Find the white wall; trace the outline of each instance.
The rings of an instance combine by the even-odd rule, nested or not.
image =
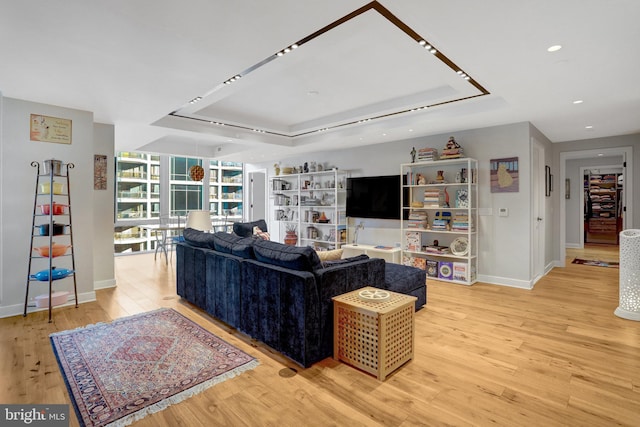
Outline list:
[[[464,149],[465,155],[479,160],[479,207],[492,212],[479,218],[480,263],[478,269],[479,280],[486,282],[528,288],[532,286],[532,275],[530,264],[531,199],[530,194],[531,181],[530,138],[532,131],[529,123],[524,122],[515,124],[463,131],[453,133],[457,141]],[[410,152],[412,148],[430,147],[443,148],[450,135],[424,137],[331,152],[321,152],[301,157],[282,159],[281,166],[296,166],[308,161],[322,162],[343,169],[351,170],[353,176],[387,175],[400,173],[400,164],[411,162]],[[520,188],[518,193],[490,193],[489,159],[519,156]],[[359,236],[359,243],[393,245],[400,240],[399,221],[363,219],[365,226]],[[270,177],[274,175],[273,162],[259,165],[248,165],[248,170],[255,168],[267,168]],[[497,217],[498,208],[509,208],[509,217]],[[550,144],[548,139],[538,133],[537,137],[546,145]],[[353,227],[354,222],[351,218],[349,226]]]
[[[0,317],[21,314],[23,310],[29,255],[30,240],[36,178],[36,169],[30,166],[31,162],[54,158],[67,163],[74,163],[75,168],[70,171],[73,234],[77,285],[80,302],[95,300],[94,283],[95,277],[94,259],[104,259],[106,263],[100,265],[98,277],[100,282],[113,282],[113,187],[99,195],[93,193],[93,153],[107,154],[113,163],[113,129],[109,126],[94,126],[93,113],[3,97],[1,117],[3,125],[0,134],[1,155],[0,190],[2,201],[0,212],[0,252],[2,269],[0,273]],[[72,120],[72,145],[29,141],[29,119],[31,113],[63,118]],[[48,282],[31,282],[30,298],[48,291]],[[73,291],[73,282],[70,278],[54,282],[54,289]],[[69,268],[62,259],[59,265]]]
[[[107,155],[107,190],[93,190],[94,225],[93,248],[94,274],[94,289],[106,288],[115,286],[114,271],[114,239],[115,181],[114,172],[115,168],[114,137],[114,125],[94,124],[94,154]]]

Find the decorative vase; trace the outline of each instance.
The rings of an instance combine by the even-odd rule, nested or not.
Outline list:
[[[285,235],[284,240],[285,245],[295,246],[297,244],[298,238],[298,237],[295,231],[287,231]]]

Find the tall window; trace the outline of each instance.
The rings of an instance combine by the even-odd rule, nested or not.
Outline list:
[[[202,185],[171,184],[171,198],[170,203],[171,207],[170,214],[172,216],[186,216],[189,210],[202,210],[202,195],[203,189]]]
[[[153,155],[131,152],[118,152],[116,160],[116,225],[114,233],[114,247],[116,253],[135,252],[154,250],[155,240],[153,235],[139,225],[157,223],[161,215],[184,218],[190,210],[210,209],[212,219],[240,220],[242,216],[242,164],[205,159]],[[195,165],[205,166],[205,176],[203,181],[193,181],[190,176],[190,168]]]

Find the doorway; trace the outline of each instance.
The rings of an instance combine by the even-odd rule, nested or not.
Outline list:
[[[633,202],[632,198],[633,192],[633,147],[616,147],[614,148],[606,148],[585,150],[560,153],[560,182],[565,183],[568,177],[567,172],[567,166],[568,162],[574,159],[596,159],[600,157],[622,156],[623,168],[623,178],[625,186],[622,198],[623,208],[622,229],[633,228],[633,211],[632,213]],[[560,267],[566,267],[567,233],[567,202],[570,200],[577,200],[577,198],[571,195],[573,191],[569,194],[570,198],[567,200],[567,189],[565,185],[559,185],[560,193],[559,208],[559,245],[557,254],[559,254],[558,261]],[[578,181],[582,187],[583,177],[575,176],[569,181]],[[581,223],[573,216],[575,223]]]
[[[545,152],[544,146],[534,138],[532,138],[532,220],[533,227],[532,234],[532,247],[531,267],[534,285],[545,273],[546,252],[545,247],[546,224],[545,219]]]
[[[248,216],[248,221],[254,221],[260,219],[266,219],[266,206],[267,202],[266,197],[266,170],[256,170],[250,172],[248,175],[248,186],[249,190],[248,199],[249,203]]]
[[[617,235],[622,229],[622,212],[624,196],[624,185],[623,164],[621,160],[620,163],[615,165],[589,166],[580,168],[580,176],[584,178],[583,191],[579,192],[580,211],[579,244],[574,246],[568,242],[567,247],[584,248],[585,244],[593,243],[618,245]],[[609,231],[603,230],[603,223]]]

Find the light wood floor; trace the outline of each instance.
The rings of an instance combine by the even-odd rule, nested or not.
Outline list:
[[[583,251],[570,250],[566,268],[556,268],[529,291],[479,283],[469,287],[429,281],[427,306],[416,314],[416,357],[383,382],[330,358],[308,369],[301,369],[211,319],[207,314],[180,300],[175,293],[175,268],[146,254],[116,258],[117,289],[98,291],[98,302],[54,310],[54,323],[48,324],[45,312],[0,320],[1,403],[71,403],[47,337],[51,333],[163,307],[172,307],[260,360],[261,366],[158,413],[146,417],[135,426],[357,426],[361,425],[410,426],[422,425],[581,426],[640,425],[640,323],[617,318],[613,313],[618,304],[618,269],[570,264],[574,257],[617,261],[617,248],[595,246]],[[78,425],[73,416],[71,425]]]

